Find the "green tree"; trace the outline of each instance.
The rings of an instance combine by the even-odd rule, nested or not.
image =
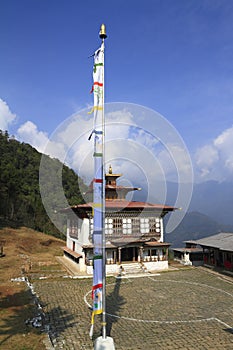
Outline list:
[[[7,131],[4,132],[0,130],[0,216],[1,226],[4,222],[16,225],[23,225],[47,233],[60,236],[61,232],[56,228],[49,218],[42,202],[39,183],[39,173],[42,156],[46,161],[44,191],[45,196],[52,214],[63,207],[64,201],[60,198],[58,189],[62,186],[67,201],[69,205],[78,204],[84,202],[81,193],[87,189],[83,182],[73,170],[62,164],[59,160],[50,158],[49,156],[43,155],[28,144],[22,143],[10,137]],[[64,227],[64,217],[59,216],[63,225]],[[62,179],[62,185],[58,182]]]

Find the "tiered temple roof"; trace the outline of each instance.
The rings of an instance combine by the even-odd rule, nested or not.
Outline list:
[[[124,210],[124,212],[137,212],[138,214],[143,211],[155,211],[160,213],[160,216],[164,216],[169,212],[175,211],[176,207],[160,204],[154,204],[146,202],[138,201],[128,201],[126,198],[127,194],[132,191],[140,190],[140,188],[133,187],[117,186],[117,179],[123,174],[113,174],[111,165],[110,165],[108,173],[106,173],[105,178],[105,209],[107,212],[120,211]],[[71,209],[81,218],[87,217],[91,215],[94,204],[93,202],[88,202],[88,203],[76,205],[63,209],[62,212],[67,212]],[[93,180],[90,186],[92,192],[93,190]]]

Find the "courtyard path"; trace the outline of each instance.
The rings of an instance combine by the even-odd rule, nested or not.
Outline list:
[[[157,349],[198,350],[212,349],[219,350],[228,350],[233,349],[233,278],[226,279],[221,275],[209,273],[203,269],[192,268],[187,270],[174,271],[143,277],[116,278],[112,277],[107,278],[107,303],[108,323],[107,332],[114,340],[116,350],[153,350]],[[45,324],[50,338],[47,342],[47,349],[65,349],[70,350],[93,349],[93,341],[89,337],[91,311],[88,307],[91,302],[91,279],[60,279],[34,281],[34,288],[38,295],[45,314]],[[98,318],[95,326],[94,339],[100,335],[100,322]]]

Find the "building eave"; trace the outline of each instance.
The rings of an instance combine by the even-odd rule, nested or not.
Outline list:
[[[62,247],[63,251],[74,257],[74,258],[78,258],[82,257],[82,255],[77,253],[78,252],[73,251],[67,247]]]
[[[162,217],[163,216],[172,211],[177,210],[177,208],[171,206],[160,204],[154,204],[146,202],[133,201],[119,200],[106,200],[105,203],[105,210],[108,211],[119,211],[119,209],[129,211],[136,210],[141,211],[145,210],[146,211],[155,211],[160,212]],[[75,213],[79,213],[83,215],[88,212],[92,211],[94,204],[93,202],[88,202],[90,203],[81,204],[68,207],[60,210],[59,212],[68,214],[71,210],[75,212]]]

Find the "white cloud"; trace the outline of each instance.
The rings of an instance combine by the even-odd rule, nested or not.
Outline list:
[[[21,141],[28,143],[38,150],[39,152],[43,152],[44,148],[48,141],[48,137],[46,133],[43,132],[38,130],[37,126],[32,122],[31,121],[27,121],[27,122],[20,126],[18,130],[17,131],[17,138]]]
[[[9,129],[10,124],[11,124],[15,121],[16,117],[16,114],[12,113],[9,107],[6,102],[1,99],[0,100],[0,129],[4,131]]]
[[[215,180],[219,181],[228,180],[232,179],[233,175],[233,155],[232,151],[233,147],[233,127],[232,127],[225,130],[219,135],[209,144],[205,145],[201,148],[198,149],[195,155],[196,167],[197,167],[198,175],[200,180]]]
[[[218,151],[214,145],[206,145],[197,151],[197,155],[196,162],[198,166],[202,168],[206,167],[210,168],[219,158]]]
[[[114,171],[121,173],[130,181],[139,183],[139,177],[144,176],[148,182],[154,182],[154,179],[163,181],[168,179],[173,180],[181,176],[184,183],[185,181],[185,173],[190,171],[190,162],[188,165],[187,152],[183,149],[182,140],[176,137],[176,132],[172,127],[164,118],[159,115],[155,116],[153,111],[143,110],[141,106],[133,105],[110,104],[105,114],[106,126],[106,138],[105,142],[106,156],[105,158],[107,166],[111,163],[114,167]],[[38,128],[32,121],[28,121],[19,127],[16,137],[19,141],[29,143],[40,152],[47,154],[58,159],[73,168],[77,173],[88,181],[92,179],[94,170],[93,157],[94,135],[89,142],[88,139],[93,129],[93,115],[87,115],[87,109],[68,118],[55,130],[53,134],[49,137],[46,132],[38,130]],[[148,116],[147,113],[152,114]]]
[[[28,143],[33,147],[39,152],[47,154],[51,156],[59,159],[64,152],[64,148],[62,144],[63,143],[55,143],[50,141],[48,137],[47,133],[38,130],[37,126],[32,122],[28,121],[22,125],[17,131],[17,135],[16,136],[19,141],[23,142]]]
[[[66,152],[66,157],[65,161],[79,174],[89,181],[93,178],[94,165],[93,162],[94,134],[90,140],[88,139],[93,129],[93,118],[90,116],[88,120],[86,113],[77,115],[71,120],[69,120],[67,126],[66,123],[62,126],[61,130],[57,130],[54,140],[61,140],[65,144]],[[114,111],[105,114],[106,121],[105,125],[106,135],[105,146],[106,144],[106,161],[111,161],[117,159],[121,155],[125,153],[125,147],[123,150],[121,140],[127,140],[129,136],[129,130],[132,124],[132,116],[129,112],[123,111]]]
[[[183,183],[190,182],[191,164],[186,148],[182,141],[177,135],[176,130],[163,118],[159,115],[150,117],[147,116],[146,111],[144,118],[141,106],[133,106],[133,110],[117,104],[108,109],[105,114],[106,123],[105,158],[107,166],[111,163],[115,172],[123,173],[124,176],[128,177],[128,181],[139,183],[139,175],[144,176],[148,182],[163,181],[168,180],[173,181],[178,180]],[[49,146],[61,144],[63,148],[58,158],[70,166],[81,176],[88,182],[93,178],[94,166],[93,158],[94,142],[94,134],[89,142],[88,139],[93,128],[93,116],[87,115],[87,109],[69,118],[58,127],[50,138]],[[47,146],[44,153],[48,154],[50,152]]]
[[[165,147],[158,153],[158,159],[166,175],[166,179],[170,181],[180,182],[185,183],[190,181],[190,173],[192,173],[192,165],[188,153],[184,147],[180,145],[174,144],[169,144],[169,143],[163,146]]]
[[[105,146],[105,159],[106,167],[111,164],[115,173],[123,173],[123,181],[131,186],[140,186],[142,182],[149,198],[159,198],[162,204],[166,198],[166,181],[175,179],[179,182],[180,190],[177,195],[175,206],[183,206],[183,216],[190,200],[192,189],[192,167],[188,152],[182,139],[175,129],[167,120],[157,113],[141,106],[129,104],[111,104],[105,114],[106,119],[105,126],[106,133]],[[50,137],[43,131],[39,131],[36,125],[29,120],[18,129],[17,137],[22,141],[28,142],[39,151],[57,158],[75,170],[87,183],[91,181],[94,175],[94,162],[93,158],[94,146],[94,134],[90,141],[88,139],[93,129],[93,115],[88,115],[86,109],[68,118],[60,124]],[[175,219],[171,214],[168,224],[170,231],[176,227],[182,218]],[[183,191],[182,186],[186,183],[190,184],[189,190]],[[157,189],[158,181],[162,185]]]

